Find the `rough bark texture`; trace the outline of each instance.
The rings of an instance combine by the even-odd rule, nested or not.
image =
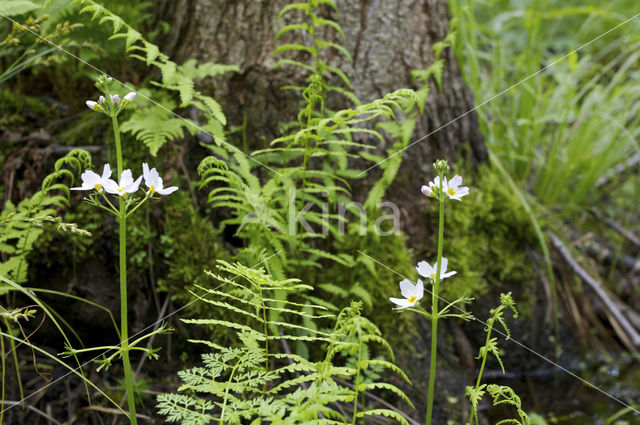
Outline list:
[[[282,0],[181,0],[165,2],[161,17],[172,23],[172,32],[163,49],[180,62],[190,58],[240,66],[241,72],[214,87],[215,97],[220,100],[231,124],[240,124],[245,116],[248,120],[247,136],[253,147],[259,147],[278,136],[277,122],[294,120],[299,102],[297,93],[280,90],[284,85],[296,82],[304,84],[305,75],[290,67],[274,68],[279,57],[274,57],[273,52],[280,44],[292,40],[284,37],[277,41],[273,40],[278,30],[287,23],[300,22],[303,16],[297,12],[287,14],[283,20],[278,21],[278,12],[289,2]],[[342,41],[334,30],[329,30],[319,38],[340,42],[353,56],[352,64],[338,53],[328,59],[331,64],[344,70],[349,75],[356,95],[363,101],[370,101],[398,88],[412,87],[410,70],[426,68],[434,62],[432,45],[446,36],[449,24],[447,0],[338,0],[339,15],[328,9],[323,12],[339,23],[345,32],[346,40]],[[431,166],[434,159],[441,157],[453,160],[462,156],[473,164],[486,160],[486,150],[478,128],[475,114],[470,113],[408,149],[405,154],[404,165],[389,196],[401,206],[403,229],[413,238],[424,238],[425,223],[416,216],[416,198],[420,186],[433,173]],[[441,92],[433,85],[425,114],[420,120],[412,139],[417,140],[460,116],[472,108],[473,99],[463,80],[451,49],[447,49],[442,55],[446,62]]]

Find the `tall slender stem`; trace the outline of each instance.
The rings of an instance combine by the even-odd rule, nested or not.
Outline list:
[[[481,366],[478,375],[475,387],[476,392],[480,386],[481,381],[484,369],[488,356],[488,352],[485,352],[482,358]],[[485,344],[484,346],[487,347],[490,340],[493,322],[490,322],[487,332]],[[473,415],[474,408],[472,404],[471,409],[469,415],[469,425],[473,425],[474,413]],[[482,355],[482,349],[481,352]]]
[[[1,358],[0,360],[2,372],[1,373],[1,382],[0,407],[0,425],[4,424],[4,415],[5,385],[5,371],[6,373],[5,364],[5,354],[4,337],[0,334],[0,354]]]
[[[123,161],[121,144],[120,137],[119,126],[118,122],[117,117],[113,111],[111,115],[113,125],[116,150],[117,169],[118,173],[117,175],[118,183],[123,170]]]
[[[439,213],[436,272],[432,292],[432,304],[431,321],[432,325],[431,346],[430,366],[428,390],[426,425],[431,425],[433,409],[434,393],[436,368],[437,346],[437,332],[438,310],[438,303],[439,299],[438,294],[443,248],[444,216],[444,207],[445,197],[442,190],[443,186],[443,173],[439,172]]]
[[[354,409],[352,421],[352,425],[356,424],[357,415],[358,411],[358,397],[360,382],[360,378],[362,355],[362,344],[360,344],[358,355],[357,372],[354,386],[355,390],[354,403]]]
[[[137,425],[132,369],[129,356],[128,325],[127,288],[126,259],[126,216],[127,218],[126,203],[124,197],[119,197],[119,255],[120,277],[121,313],[121,344],[123,367],[125,375],[125,385],[129,411],[129,417],[131,425]],[[118,180],[122,174],[123,164],[122,153],[118,123],[116,115],[112,112],[111,116],[113,125],[116,148],[117,160]]]

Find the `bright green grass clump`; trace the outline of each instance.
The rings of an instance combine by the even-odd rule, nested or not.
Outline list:
[[[514,180],[533,194],[544,205],[559,208],[569,212],[594,200],[594,185],[607,171],[640,149],[636,141],[640,132],[640,116],[637,112],[640,90],[637,84],[640,40],[638,19],[627,20],[638,13],[637,3],[624,0],[609,2],[594,0],[579,3],[554,0],[473,2],[466,0],[452,0],[450,4],[458,34],[456,52],[463,69],[463,73],[474,94],[481,125],[488,147],[500,160]],[[497,98],[482,104],[498,94]]]

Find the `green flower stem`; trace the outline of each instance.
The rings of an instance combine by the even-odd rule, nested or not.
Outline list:
[[[132,214],[149,199],[151,196],[147,194],[143,200],[136,205],[133,209],[126,214],[126,218],[127,217]]]
[[[0,425],[4,424],[4,415],[5,385],[5,371],[6,373],[5,365],[5,354],[4,337],[0,335],[0,353],[1,357],[0,362],[2,371],[1,374],[1,383],[0,406]]]
[[[476,392],[480,386],[481,380],[488,355],[488,352],[485,351],[484,355],[482,355],[482,351],[481,349],[482,360],[475,387]],[[486,339],[484,347],[488,347],[490,339],[492,330],[492,324],[488,326]],[[474,416],[473,413],[474,409],[472,404],[471,409],[469,416],[469,425],[472,425]]]
[[[127,215],[125,198],[119,197],[119,255],[120,277],[121,311],[121,341],[122,359],[125,376],[125,381],[126,393],[129,410],[129,417],[131,425],[137,425],[132,370],[129,357],[128,326],[127,288],[126,263],[126,221]],[[119,128],[116,114],[112,111],[112,119],[116,149],[118,176],[118,183],[120,183],[120,177],[122,173],[123,165],[122,153]]]
[[[356,424],[357,415],[358,411],[358,399],[360,383],[360,377],[362,357],[362,344],[360,344],[358,353],[357,368],[357,372],[354,385],[355,392],[354,399],[354,410],[352,420],[352,425]]]
[[[432,302],[431,321],[432,325],[431,346],[430,367],[428,389],[427,411],[426,418],[426,425],[431,425],[433,409],[434,394],[436,367],[437,345],[438,302],[439,300],[438,291],[440,278],[443,249],[444,217],[444,208],[445,196],[442,190],[443,182],[443,172],[439,172],[439,220],[438,229],[437,258],[436,273],[433,285],[432,296]]]
[[[114,111],[111,115],[114,132],[115,142],[116,147],[117,169],[117,173],[118,171],[117,178],[119,184],[120,182],[120,177],[122,173],[123,169],[123,161],[121,144],[120,137],[119,126],[117,116]]]
[[[418,305],[415,307],[406,309],[409,311],[412,311],[420,314],[426,317],[430,320],[432,320],[432,318],[431,313],[427,312],[424,308]]]
[[[101,346],[97,347],[93,347],[82,349],[75,349],[71,351],[60,354],[64,357],[67,357],[74,354],[82,353],[94,351],[102,351],[117,350],[116,352],[108,357],[108,359],[111,359],[118,355],[121,351],[118,346]],[[149,349],[145,347],[135,347],[132,342],[128,347],[129,351],[134,350],[138,350],[143,351],[148,353]]]
[[[99,204],[97,205],[115,214],[116,215],[120,214],[119,213],[118,209],[111,203],[106,195],[104,190],[101,192],[100,192],[102,196],[108,204],[110,206],[111,210]]]

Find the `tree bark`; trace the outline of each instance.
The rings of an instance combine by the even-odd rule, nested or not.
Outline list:
[[[252,147],[261,147],[279,135],[278,122],[294,121],[300,100],[296,93],[280,89],[287,84],[304,83],[305,76],[291,67],[274,67],[279,57],[274,57],[272,52],[282,43],[297,41],[292,33],[274,42],[274,37],[280,28],[289,23],[302,21],[302,14],[289,13],[279,22],[277,13],[289,2],[284,0],[173,0],[164,2],[160,17],[171,22],[172,30],[163,47],[179,63],[189,58],[239,66],[242,71],[214,87],[214,96],[222,103],[230,125],[240,125],[245,117],[248,123],[246,133]],[[410,71],[426,68],[434,62],[433,44],[444,39],[449,29],[449,12],[446,0],[337,0],[339,15],[328,9],[324,10],[328,17],[338,22],[344,31],[347,40],[340,40],[336,30],[328,29],[320,38],[341,43],[353,57],[352,64],[343,55],[335,54],[328,59],[328,63],[345,71],[351,80],[355,94],[365,103],[396,89],[413,86]],[[399,205],[403,214],[402,227],[409,235],[418,236],[425,224],[415,214],[419,187],[433,176],[432,163],[437,157],[453,161],[461,157],[473,164],[486,161],[487,153],[474,112],[455,120],[473,107],[473,98],[463,80],[452,50],[448,48],[441,55],[445,62],[441,91],[433,83],[424,115],[420,118],[412,139],[412,143],[441,127],[445,127],[412,146],[405,152],[403,165],[389,196]],[[381,170],[371,170],[374,177]]]

